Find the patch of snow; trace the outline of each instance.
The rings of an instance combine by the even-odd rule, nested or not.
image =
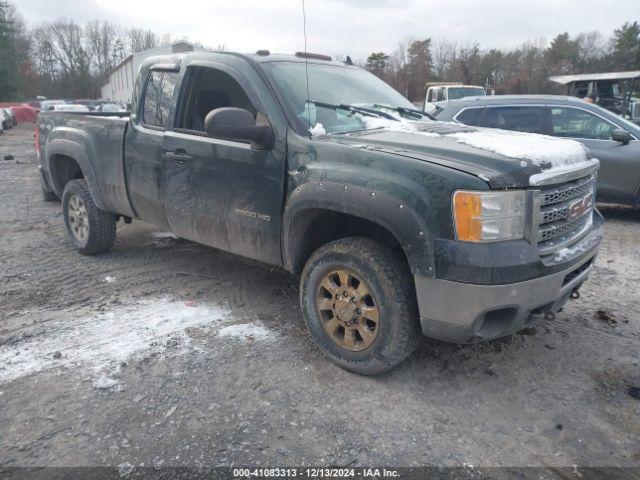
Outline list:
[[[106,276],[104,279],[104,282],[108,283],[112,283],[116,281],[115,277],[110,276]]]
[[[104,370],[125,361],[134,355],[146,351],[164,349],[169,339],[180,337],[187,343],[188,338],[184,330],[190,327],[205,327],[220,323],[229,312],[223,308],[215,306],[186,306],[183,301],[155,300],[141,300],[137,304],[118,307],[112,311],[79,318],[71,317],[50,325],[50,330],[17,342],[8,343],[0,346],[0,384],[41,371],[61,367],[88,367],[99,375]],[[54,352],[62,352],[62,357],[54,359]]]
[[[165,414],[165,418],[167,418],[174,414],[177,408],[177,405],[173,405]]]
[[[135,467],[131,464],[128,462],[124,462],[126,463],[119,464],[117,467],[119,476],[122,477],[126,477],[130,475],[133,471]]]
[[[374,129],[383,128],[390,131],[414,133],[430,137],[440,137],[441,135],[437,133],[420,131],[419,128],[422,122],[411,121],[406,119],[394,120],[378,117],[374,117],[362,115],[359,114],[359,117],[364,124],[366,129]]]
[[[564,248],[555,253],[554,260],[555,262],[559,262],[563,260],[572,256],[573,256],[574,252],[572,249],[568,248]]]
[[[490,182],[490,179],[485,175],[480,173],[479,175],[478,173],[478,177],[484,181],[488,183]]]
[[[272,332],[264,327],[261,323],[256,322],[254,323],[236,324],[227,326],[222,328],[218,331],[218,336],[223,337],[231,337],[245,341],[258,340],[264,340],[273,336]]]
[[[478,131],[453,133],[444,136],[455,139],[460,143],[465,144],[511,158],[529,160],[544,170],[553,169],[586,162],[588,158],[588,152],[584,145],[574,140],[553,137],[539,134],[508,131],[493,129],[478,129]]]
[[[172,239],[177,239],[178,237],[172,233],[168,232],[152,232],[151,234],[152,238],[161,239],[169,238]]]
[[[118,380],[110,377],[103,373],[98,378],[94,380],[93,384],[94,388],[101,389],[109,389],[113,387],[118,384]]]
[[[558,263],[577,256],[583,253],[593,246],[588,242],[581,242],[571,247],[567,247],[563,248],[555,253],[553,259],[553,263]],[[593,220],[593,215],[587,225],[590,226]]]
[[[326,135],[326,132],[323,125],[320,123],[316,123],[314,126],[309,128],[309,131],[313,137],[324,135]]]
[[[532,186],[544,184],[555,177],[564,173],[568,173],[579,168],[588,168],[599,164],[599,160],[594,158],[580,164],[579,163],[556,167],[531,176],[529,182]]]

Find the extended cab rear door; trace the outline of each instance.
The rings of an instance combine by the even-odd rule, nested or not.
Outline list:
[[[138,218],[163,228],[169,229],[164,208],[163,186],[165,161],[164,156],[164,134],[174,100],[175,92],[179,77],[177,67],[173,71],[165,68],[149,70],[141,81],[140,103],[131,117],[130,127],[125,137],[125,162],[127,186],[131,204]]]
[[[227,56],[230,63],[211,61],[182,65],[182,86],[172,124],[165,134],[164,149],[164,206],[171,230],[178,236],[272,264],[281,265],[281,221],[284,193],[286,127],[280,118],[282,114],[259,75],[252,67],[236,57]],[[236,107],[248,110],[262,122],[270,121],[273,131],[273,139],[265,149],[255,149],[250,143],[210,138],[204,131],[204,119],[211,110],[221,107]]]

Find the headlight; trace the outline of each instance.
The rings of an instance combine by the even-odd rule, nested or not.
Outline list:
[[[509,240],[523,238],[524,234],[525,204],[525,191],[469,191],[459,190],[454,193],[453,200],[453,209],[457,239],[470,242],[487,242]]]

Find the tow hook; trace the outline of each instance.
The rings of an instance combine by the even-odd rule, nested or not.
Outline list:
[[[578,290],[576,289],[575,289],[571,292],[570,297],[571,299],[575,300],[580,298],[580,294]]]

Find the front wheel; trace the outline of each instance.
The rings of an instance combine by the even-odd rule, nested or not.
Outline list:
[[[112,214],[99,209],[94,202],[85,180],[70,180],[66,185],[62,197],[63,215],[69,239],[80,253],[90,255],[101,253],[110,249],[115,239],[116,231],[116,217]]]
[[[359,374],[376,374],[392,369],[408,357],[415,349],[421,337],[412,276],[406,263],[399,254],[370,239],[353,237],[330,242],[319,249],[309,258],[302,273],[300,295],[301,308],[310,333],[322,352],[341,367]]]

